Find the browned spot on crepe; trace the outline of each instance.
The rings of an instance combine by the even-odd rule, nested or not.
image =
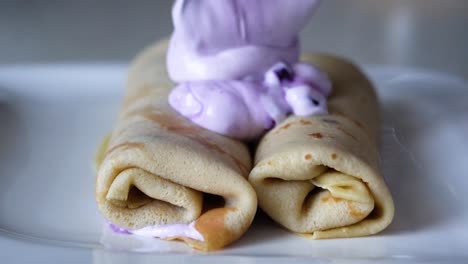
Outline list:
[[[311,125],[312,123],[312,122],[307,120],[301,119],[300,120],[300,124],[305,125]]]
[[[353,121],[352,122],[356,124],[358,127],[363,128],[365,127],[362,125],[363,124],[358,121],[353,119],[349,119]]]
[[[323,138],[323,135],[320,133],[313,133],[308,135],[314,138],[319,139]]]
[[[361,218],[366,215],[366,213],[358,209],[354,206],[353,202],[350,201],[346,201],[348,212],[349,210],[350,215],[356,218]]]
[[[320,199],[322,200],[320,201],[325,202],[339,202],[344,199],[341,198],[337,198],[332,196],[333,195],[329,195]]]
[[[202,248],[208,250],[222,247],[224,245],[232,238],[233,234],[225,225],[225,217],[227,213],[236,211],[236,208],[217,208],[209,211],[200,216],[200,218],[196,222],[194,228],[201,233],[205,241],[211,241],[214,243],[210,245],[209,244],[210,248]]]
[[[332,159],[336,159],[337,158],[337,154],[336,153],[332,153],[331,156]]]
[[[267,164],[271,166],[274,166],[274,162],[272,161],[268,161]]]
[[[310,160],[312,158],[311,154],[306,154],[304,157],[305,160]]]
[[[282,131],[283,130],[287,130],[290,126],[291,128],[292,123],[287,123],[289,124],[286,124],[278,128],[275,132],[275,134],[276,134]]]
[[[353,135],[349,132],[340,127],[337,127],[338,131],[339,130],[350,137],[356,141],[358,141],[358,139]]]
[[[142,149],[146,146],[142,143],[134,142],[126,142],[124,143],[119,144],[115,146],[114,146],[106,151],[106,155],[109,153],[113,152],[114,150],[122,148],[125,149],[135,148],[140,149]]]
[[[149,111],[142,111],[141,115],[146,118],[155,122],[167,130],[180,135],[184,136],[193,140],[205,147],[218,153],[219,154],[227,156],[233,161],[243,174],[248,174],[248,168],[238,159],[232,155],[225,151],[217,145],[213,143],[208,139],[203,137],[203,133],[207,131],[204,129],[194,124],[192,124],[178,116],[165,113],[159,113],[153,110]]]
[[[333,195],[328,195],[328,196],[321,198],[321,201],[326,203],[327,202],[332,202],[336,203],[338,202],[345,201],[346,203],[347,208],[351,216],[355,217],[356,218],[362,218],[366,213],[356,208],[352,201],[345,200],[341,198],[337,198],[332,196]]]

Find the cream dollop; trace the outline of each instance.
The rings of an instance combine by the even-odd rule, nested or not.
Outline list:
[[[174,25],[174,31],[171,38],[167,56],[167,67],[171,79],[178,83],[169,96],[169,103],[175,110],[195,123],[212,131],[242,140],[254,140],[283,120],[290,114],[303,115],[321,114],[327,112],[326,98],[330,92],[331,86],[326,75],[311,65],[298,62],[299,46],[298,35],[317,6],[319,0],[296,0],[292,1],[278,0],[233,0],[229,1],[211,0],[177,0],[174,5],[172,13]]]

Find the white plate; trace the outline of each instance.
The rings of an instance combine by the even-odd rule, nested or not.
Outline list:
[[[69,263],[147,263],[168,260],[203,262],[236,261],[246,263],[268,263],[272,261],[325,262],[405,262],[415,263],[427,261],[468,262],[468,200],[464,198],[468,181],[468,84],[457,77],[432,72],[375,66],[366,68],[378,88],[381,99],[384,119],[382,157],[384,174],[394,196],[396,207],[395,220],[387,230],[378,235],[364,238],[338,239],[315,241],[293,235],[279,228],[266,218],[260,218],[241,240],[223,251],[206,254],[192,251],[182,243],[153,240],[142,240],[128,236],[102,235],[102,220],[96,209],[93,192],[95,175],[91,163],[95,149],[103,135],[112,129],[123,93],[126,71],[125,65],[93,64],[76,65],[29,65],[0,67],[0,257],[7,262],[37,262],[43,260],[65,261]],[[100,243],[102,238],[114,249],[108,251]],[[144,254],[136,252],[152,251]]]

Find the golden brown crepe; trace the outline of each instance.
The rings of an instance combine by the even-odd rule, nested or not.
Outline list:
[[[314,239],[363,236],[378,233],[389,225],[394,215],[394,207],[391,195],[380,173],[377,144],[377,137],[379,125],[378,104],[375,92],[371,84],[359,69],[343,59],[325,55],[305,55],[302,60],[316,65],[329,75],[333,85],[333,92],[328,101],[329,114],[325,115],[302,117],[292,116],[267,134],[260,142],[255,157],[255,165],[248,179],[257,192],[260,207],[277,222],[293,232],[308,234]]]
[[[247,147],[242,143],[206,130],[190,122],[173,111],[167,102],[168,94],[174,85],[168,78],[165,67],[165,57],[167,42],[162,42],[143,51],[136,59],[130,67],[126,94],[123,107],[105,153],[97,156],[101,161],[96,180],[96,199],[99,210],[109,221],[125,229],[137,229],[153,225],[195,222],[194,228],[204,237],[201,241],[181,236],[166,238],[183,240],[195,249],[206,250],[219,249],[236,240],[248,229],[254,217],[257,206],[256,193],[246,179],[251,168],[251,159]],[[213,195],[224,198],[224,204],[211,205],[207,200],[213,200]]]

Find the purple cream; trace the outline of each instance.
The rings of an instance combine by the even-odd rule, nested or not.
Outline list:
[[[310,64],[296,64],[291,68],[280,62],[267,71],[263,80],[259,81],[255,80],[241,80],[183,82],[173,89],[169,97],[170,105],[193,122],[218,133],[244,140],[256,139],[267,130],[272,128],[272,124],[278,124],[285,119],[290,112],[299,115],[310,115],[327,113],[326,96],[331,92],[331,86],[326,76]],[[293,73],[290,79],[280,79],[281,71],[289,71]]]
[[[195,123],[215,132],[243,140],[250,140],[258,138],[266,131],[286,118],[288,114],[305,115],[321,114],[327,112],[326,99],[332,89],[326,75],[310,64],[298,63],[299,46],[298,33],[305,25],[318,4],[318,0],[233,0],[229,1],[209,0],[200,1],[188,0],[178,0],[174,5],[172,14],[175,29],[170,42],[167,59],[169,76],[179,85],[169,95],[169,103],[177,111]]]

